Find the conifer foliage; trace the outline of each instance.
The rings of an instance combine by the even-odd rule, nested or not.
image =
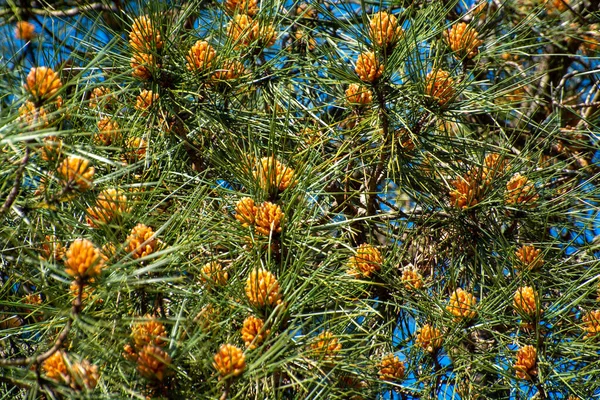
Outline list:
[[[12,2],[1,6],[0,108],[0,392],[8,398],[400,399],[589,399],[599,396],[600,266],[600,202],[599,6],[594,0],[367,1],[191,0],[129,2],[105,0],[94,2],[60,0],[52,2]]]

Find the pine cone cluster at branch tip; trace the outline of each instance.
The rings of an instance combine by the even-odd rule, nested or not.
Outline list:
[[[147,147],[147,143],[144,139],[140,137],[135,136],[127,139],[124,147],[128,150],[123,154],[122,158],[125,163],[133,163],[138,161],[144,158],[146,154]]]
[[[331,331],[324,331],[318,335],[311,345],[311,349],[315,352],[316,355],[322,358],[332,358],[338,355],[342,348],[342,345],[338,339]]]
[[[93,140],[97,143],[103,145],[108,146],[117,142],[121,139],[121,135],[120,130],[118,123],[109,117],[106,117],[101,119],[97,122],[98,134],[94,135]]]
[[[237,79],[249,73],[242,62],[235,60],[231,60],[229,61],[225,61],[221,67],[222,68],[217,69],[213,75],[213,79],[220,80],[232,80]]]
[[[69,156],[62,161],[57,170],[59,176],[64,185],[67,185],[74,189],[81,191],[86,191],[92,186],[92,182],[95,171],[94,167],[90,166],[88,160],[74,156]]]
[[[439,69],[434,69],[426,76],[426,94],[435,99],[440,106],[444,106],[454,97],[456,92],[454,79],[451,76],[449,72]]]
[[[56,73],[50,68],[41,66],[43,67],[35,67],[31,69],[26,79],[25,89],[30,92],[31,95],[42,100],[45,100],[55,95],[62,86],[62,83],[57,73]]]
[[[535,270],[541,267],[544,263],[543,257],[540,253],[540,249],[536,249],[533,245],[524,245],[518,249],[515,254],[519,260],[521,264],[516,267],[519,268],[523,267],[526,269],[531,270]]]
[[[258,164],[256,169],[253,174],[256,179],[258,179],[260,186],[264,191],[269,192],[271,188],[276,188],[281,192],[289,187],[293,187],[295,184],[295,170],[289,167],[275,159],[272,155],[271,157],[263,157]]]
[[[36,294],[32,293],[31,294],[27,294],[23,299],[23,303],[31,305],[41,305],[42,303],[42,298],[40,294]]]
[[[244,197],[237,202],[235,208],[235,217],[244,227],[248,227],[254,224],[256,215],[258,208],[256,207],[253,199],[249,197]]]
[[[281,289],[278,281],[274,274],[262,268],[258,268],[251,271],[245,285],[245,292],[248,299],[251,304],[256,307],[275,306],[282,303],[282,298]]]
[[[89,106],[92,108],[97,108],[104,104],[108,104],[112,103],[115,99],[111,92],[109,88],[102,86],[100,86],[93,89],[90,95]]]
[[[154,231],[149,227],[143,224],[139,223],[132,229],[130,235],[126,238],[127,247],[127,251],[130,252],[132,257],[136,259],[145,257],[155,252],[158,248],[159,242],[154,236]]]
[[[370,34],[373,41],[378,47],[386,48],[395,45],[401,36],[403,32],[402,28],[398,25],[398,21],[396,16],[385,11],[380,11],[373,15],[370,21]]]
[[[425,324],[418,330],[417,335],[415,342],[421,348],[430,353],[437,351],[442,345],[442,334],[440,330],[434,327],[429,324]]]
[[[422,289],[424,285],[423,277],[416,269],[412,268],[405,268],[402,273],[401,279],[404,285],[407,290]]]
[[[457,208],[462,209],[474,206],[480,201],[478,200],[479,186],[477,180],[470,176],[470,174],[465,174],[462,178],[458,178],[450,182],[453,188],[449,193],[450,201],[451,205]]]
[[[50,235],[45,235],[45,241],[41,245],[40,254],[42,259],[48,260],[52,259],[57,260],[62,260],[65,255],[67,250],[65,246],[54,236]]]
[[[169,354],[161,348],[152,344],[147,344],[137,354],[137,369],[140,374],[147,379],[162,381],[166,374],[167,369],[171,363],[171,358]]]
[[[132,56],[130,60],[130,65],[132,69],[132,74],[133,76],[142,80],[147,80],[151,78],[153,71],[160,68],[161,66],[158,62],[156,57],[150,53],[141,53],[136,52]]]
[[[87,209],[87,224],[96,229],[99,225],[108,223],[112,221],[129,210],[126,197],[122,193],[122,192],[114,188],[110,188],[102,191],[97,198],[94,206]]]
[[[383,259],[379,250],[371,245],[363,242],[356,250],[356,254],[352,255],[349,260],[347,265],[348,267],[348,273],[351,275],[360,276],[368,279],[374,273],[380,271]]]
[[[189,71],[196,72],[201,72],[210,68],[211,67],[216,56],[216,50],[207,42],[202,40],[198,40],[191,48],[186,56],[187,64],[186,62],[186,67]]]
[[[220,346],[219,351],[215,354],[213,366],[219,374],[219,378],[235,377],[241,375],[246,367],[245,356],[242,350],[231,344],[224,344]]]
[[[358,84],[351,83],[345,93],[348,103],[354,104],[367,105],[372,103],[372,91],[366,87]]]
[[[15,38],[21,40],[28,41],[32,40],[35,36],[35,26],[31,23],[27,21],[18,21],[15,28],[14,33]]]
[[[362,81],[372,83],[379,79],[382,75],[384,70],[384,66],[380,63],[375,53],[371,52],[364,52],[358,55],[356,64],[355,71],[358,76]]]
[[[379,379],[387,381],[400,381],[404,379],[405,373],[405,366],[403,362],[401,362],[399,358],[392,353],[387,355],[383,357],[381,362],[379,365]]]
[[[478,52],[478,47],[484,43],[478,38],[478,32],[473,28],[462,22],[460,22],[453,25],[449,30],[444,32],[444,36],[451,49],[461,57],[465,57],[470,59],[476,56]]]
[[[90,390],[96,387],[99,378],[98,367],[89,363],[86,359],[81,362],[70,363],[65,352],[61,350],[54,353],[42,363],[42,369],[44,373],[48,378],[61,384],[66,385],[77,391],[81,391],[85,389]]]
[[[536,192],[535,185],[526,177],[516,172],[506,185],[505,201],[507,205],[512,205],[532,203],[538,200],[539,196]]]
[[[466,319],[470,319],[474,318],[477,314],[475,308],[476,304],[476,300],[474,296],[470,293],[465,291],[461,288],[458,288],[451,294],[449,304],[446,308],[449,312],[455,316],[455,320]]]
[[[164,347],[167,342],[167,332],[164,324],[147,314],[146,320],[138,322],[132,325],[132,331],[131,335],[135,349],[139,350],[149,344],[160,347]]]
[[[200,276],[200,280],[204,283],[206,283],[210,286],[214,285],[221,286],[226,285],[228,278],[228,272],[224,270],[223,265],[217,261],[213,261],[207,263],[202,266]]]
[[[92,364],[86,360],[82,360],[81,362],[72,364],[70,372],[71,376],[71,382],[70,386],[74,389],[78,391],[85,390],[83,389],[91,390],[95,388],[98,382],[99,378],[98,367]]]
[[[47,111],[42,107],[37,108],[34,103],[28,100],[19,108],[19,120],[23,123],[30,127],[37,126],[41,128],[45,128],[49,125]]]
[[[241,332],[242,339],[249,350],[255,349],[263,343],[266,338],[270,333],[270,329],[264,329],[264,321],[261,319],[253,316],[249,316],[244,320],[243,325]]]
[[[527,345],[520,348],[517,353],[517,359],[514,365],[517,377],[521,379],[530,380],[532,379],[532,377],[537,375],[537,351],[532,345]]]
[[[497,153],[491,153],[485,156],[482,176],[482,180],[489,186],[495,178],[501,176],[508,169],[509,163],[507,159],[504,159],[502,155]]]
[[[270,47],[274,45],[277,37],[275,29],[272,25],[260,23],[259,21],[254,21],[249,15],[241,14],[236,14],[228,24],[227,29],[227,35],[234,44],[235,48],[247,47],[251,45],[255,45],[261,47]]]
[[[65,267],[65,272],[69,275],[76,278],[87,279],[99,276],[104,266],[104,259],[98,249],[94,246],[92,242],[87,239],[76,239],[70,246],[66,254]]]
[[[258,0],[225,0],[224,3],[225,9],[229,15],[233,15],[237,13],[246,14],[253,17],[258,13],[259,9],[258,4]]]
[[[153,91],[145,89],[141,91],[140,95],[137,95],[135,108],[141,111],[145,110],[149,108],[158,101],[159,97],[159,93],[153,93]]]
[[[547,0],[545,3],[545,7],[547,11],[550,15],[559,15],[565,11],[569,9],[569,0]]]
[[[600,310],[594,310],[588,312],[583,316],[582,320],[584,324],[583,330],[586,332],[585,338],[591,338],[597,336],[600,332]]]
[[[297,29],[294,33],[294,37],[296,46],[304,51],[314,51],[317,44],[314,38],[308,33],[303,29]]]
[[[163,43],[160,32],[155,28],[153,23],[148,16],[140,16],[134,20],[131,31],[129,35],[129,42],[134,52],[141,53],[150,53],[160,49],[163,47]]]
[[[43,140],[43,145],[40,152],[41,158],[45,161],[50,161],[59,159],[62,153],[63,140],[56,136],[52,135],[50,136],[46,136]]]
[[[538,293],[532,287],[528,286],[524,286],[517,289],[513,297],[513,305],[516,310],[529,316],[533,316],[544,311],[540,308],[538,311]]]
[[[284,218],[284,215],[279,205],[269,202],[263,202],[257,209],[255,220],[255,228],[257,233],[266,236],[270,236],[271,234],[280,233],[282,230],[281,224]]]

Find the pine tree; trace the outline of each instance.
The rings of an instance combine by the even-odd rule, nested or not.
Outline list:
[[[0,235],[0,392],[11,398],[376,399],[589,399],[600,395],[597,334],[600,330],[598,178],[600,8],[592,0],[418,1],[363,2],[349,1],[280,2],[275,0],[58,2],[10,2],[0,8],[3,36],[0,69]]]

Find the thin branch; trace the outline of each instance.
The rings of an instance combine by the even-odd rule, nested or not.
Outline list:
[[[3,205],[0,209],[0,216],[4,215],[8,211],[15,201],[19,193],[22,181],[22,177],[30,156],[30,147],[27,145],[25,149],[25,153],[20,163],[15,175],[15,180],[13,186],[6,199]]]

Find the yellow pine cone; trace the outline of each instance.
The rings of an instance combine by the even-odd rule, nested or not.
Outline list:
[[[545,4],[545,7],[549,15],[559,15],[568,9],[569,0],[547,0]]]
[[[273,234],[282,232],[281,224],[284,217],[283,213],[279,205],[268,202],[263,202],[257,209],[255,220],[255,228],[258,233],[265,236],[269,236],[273,232]]]
[[[137,52],[133,54],[130,60],[130,65],[132,69],[132,73],[133,77],[143,80],[147,80],[151,78],[153,71],[160,68],[161,66],[157,61],[156,57],[152,53]]]
[[[18,109],[19,115],[19,121],[29,126],[38,126],[43,129],[49,125],[47,113],[43,107],[37,108],[34,103],[28,100]]]
[[[234,44],[234,48],[246,47],[251,45],[255,45],[261,47],[269,47],[275,44],[276,38],[276,33],[274,27],[271,25],[265,25],[253,20],[249,15],[241,14],[235,14],[227,26],[227,35]]]
[[[32,40],[35,36],[35,26],[31,23],[27,21],[18,21],[15,28],[14,34],[15,38],[21,40],[28,41]]]
[[[132,257],[136,259],[145,257],[155,252],[158,248],[159,242],[154,236],[153,238],[154,232],[150,227],[140,223],[135,226],[132,230],[126,241],[127,245],[127,251],[131,253]]]
[[[402,28],[398,24],[397,16],[384,11],[380,11],[373,16],[370,21],[370,34],[373,41],[375,43],[380,47],[384,48],[395,45],[403,32]]]
[[[148,16],[140,16],[134,20],[131,31],[129,35],[129,42],[134,52],[143,52],[147,53],[163,48],[163,43],[160,32],[156,29]]]
[[[517,355],[517,360],[514,365],[516,372],[517,377],[521,379],[530,380],[533,376],[537,375],[537,352],[535,348],[530,345],[526,345],[518,350]]]
[[[249,316],[244,320],[243,325],[241,332],[242,339],[249,350],[255,349],[263,343],[266,338],[270,333],[270,329],[264,329],[264,321],[261,319],[253,316]]]
[[[456,92],[455,87],[455,82],[449,72],[439,69],[434,69],[426,76],[426,94],[435,99],[440,106],[444,106],[454,97]]]
[[[315,338],[317,339],[310,344],[311,348],[317,356],[324,358],[331,358],[336,357],[342,348],[342,344],[338,340],[331,331],[324,331]]]
[[[236,203],[235,210],[235,218],[245,227],[252,225],[254,225],[256,216],[258,209],[255,205],[254,201],[251,197],[246,197],[241,199]]]
[[[92,364],[86,360],[82,360],[84,361],[73,363],[71,366],[70,371],[71,381],[70,386],[74,389],[78,391],[85,390],[91,390],[95,388],[99,379],[99,374],[97,366]]]
[[[160,347],[165,347],[167,340],[167,334],[165,326],[154,318],[150,316],[146,316],[147,320],[136,323],[132,326],[132,331],[131,336],[136,349],[140,349],[149,344]]]
[[[273,157],[263,157],[260,161],[254,173],[254,177],[259,180],[260,185],[262,189],[268,192],[272,188],[277,188],[280,192],[295,185],[295,173],[294,169],[287,167],[285,164],[281,163]]]
[[[582,320],[584,324],[583,330],[587,333],[585,338],[591,338],[597,336],[600,332],[600,310],[588,311],[583,317]]]
[[[42,299],[40,294],[28,294],[22,299],[23,303],[31,305],[41,305],[42,303]]]
[[[202,71],[210,68],[216,55],[216,50],[207,42],[202,40],[198,40],[191,48],[186,56],[187,64],[186,62],[186,67],[189,71],[196,72],[202,72]]]
[[[531,183],[527,177],[523,176],[519,173],[516,173],[509,181],[506,186],[505,200],[506,204],[511,205],[532,203],[538,200],[539,196],[536,192],[535,186]]]
[[[45,161],[49,161],[58,160],[62,153],[63,141],[59,137],[51,135],[53,136],[46,136],[43,140],[43,145],[40,151],[41,158]]]
[[[94,167],[89,166],[89,161],[85,159],[73,156],[69,156],[62,161],[57,170],[58,175],[64,185],[80,191],[84,191],[90,188],[92,184],[92,180],[95,172]]]
[[[379,379],[387,381],[400,381],[404,379],[405,373],[405,367],[404,363],[400,361],[398,357],[393,354],[389,354],[384,356],[379,366]]]
[[[258,268],[251,271],[251,272],[246,282],[245,289],[246,296],[251,304],[257,307],[274,306],[281,304],[282,298],[281,289],[278,281],[274,274],[262,268]]]
[[[421,274],[417,270],[413,268],[405,268],[402,273],[401,279],[404,284],[405,288],[408,290],[418,289],[422,289],[424,285],[423,278]]]
[[[115,100],[111,93],[110,89],[104,86],[100,86],[93,89],[90,95],[89,106],[92,108],[96,108],[103,104],[107,104],[111,103]]]
[[[345,93],[348,103],[355,104],[366,105],[371,104],[372,100],[372,91],[365,86],[353,83],[349,85],[349,86]]]
[[[154,103],[158,101],[159,97],[159,93],[154,93],[150,90],[143,89],[140,93],[141,94],[137,96],[135,108],[138,110],[142,111],[146,110],[151,107]]]
[[[32,96],[45,100],[55,95],[62,86],[62,83],[57,73],[54,72],[51,68],[45,67],[33,67],[30,71],[26,79],[25,89],[29,91]]]
[[[141,349],[137,354],[137,370],[142,376],[148,379],[161,381],[164,379],[167,369],[171,363],[171,358],[168,353],[159,347],[152,344],[148,344]]]
[[[478,52],[478,47],[484,43],[478,38],[478,33],[475,29],[470,27],[465,22],[460,22],[453,25],[449,30],[444,32],[444,36],[451,49],[461,57],[466,57],[470,59],[476,56]]]
[[[457,288],[452,294],[450,298],[449,305],[446,307],[449,312],[455,316],[455,320],[466,319],[470,319],[474,318],[477,314],[475,308],[476,304],[476,300],[474,296],[470,293],[465,291],[461,288]]]
[[[495,153],[491,153],[485,156],[482,175],[482,179],[487,185],[491,184],[493,179],[501,175],[505,172],[508,167],[508,160],[503,158],[502,154]]]
[[[121,137],[119,125],[115,121],[110,118],[103,118],[97,122],[97,126],[99,133],[93,137],[96,143],[108,146],[118,141]]]
[[[383,262],[383,259],[378,249],[369,244],[364,243],[358,246],[356,250],[356,254],[351,256],[347,264],[348,268],[348,273],[352,275],[356,275],[368,278],[374,273],[379,271]]]
[[[258,0],[225,0],[224,3],[225,9],[228,14],[233,15],[237,13],[242,14],[246,14],[253,17],[258,13],[259,9],[258,4]]]
[[[127,163],[133,163],[138,161],[144,158],[146,154],[147,147],[147,143],[143,138],[135,136],[127,139],[125,146],[126,152],[122,156],[123,161]]]
[[[537,249],[533,246],[529,245],[524,245],[518,249],[515,254],[521,263],[524,268],[530,270],[536,270],[544,264],[543,256],[540,254],[541,250]]]
[[[86,279],[93,278],[99,276],[104,266],[104,259],[98,249],[88,239],[76,239],[70,246],[66,254],[65,267],[65,272],[72,277]]]
[[[246,367],[245,356],[242,350],[231,344],[224,344],[220,346],[219,351],[215,354],[213,366],[218,372],[221,379],[233,376],[234,377],[241,375]]]
[[[68,370],[67,365],[65,361],[66,354],[61,350],[54,352],[49,358],[43,361],[41,368],[46,376],[50,379],[58,382],[64,384],[69,382],[69,374]]]
[[[516,310],[522,313],[526,314],[530,316],[535,316],[538,312],[538,296],[537,292],[532,287],[528,286],[524,286],[517,289],[513,297],[513,305]],[[543,312],[540,307],[539,312]]]
[[[417,345],[429,353],[433,353],[439,349],[442,345],[442,334],[440,330],[428,324],[423,325],[417,333],[417,336],[415,341],[416,345]]]
[[[371,83],[374,82],[382,76],[384,70],[384,66],[380,64],[375,53],[371,52],[365,52],[358,55],[356,64],[355,71],[358,76],[362,81]]]
[[[87,209],[87,222],[91,227],[95,228],[102,224],[108,223],[112,221],[128,211],[127,199],[121,192],[114,188],[110,188],[102,191],[97,197],[95,205]]]
[[[232,80],[237,79],[249,73],[248,72],[245,67],[240,61],[234,60],[224,62],[222,66],[213,74],[213,79],[220,80]]]
[[[222,286],[226,284],[228,279],[228,272],[223,269],[223,265],[216,261],[205,263],[205,265],[201,268],[200,280],[204,283],[208,283],[209,286],[215,285]]]
[[[450,182],[452,189],[449,193],[450,201],[451,205],[459,209],[463,209],[474,206],[479,203],[478,196],[479,188],[477,180],[473,178],[468,174],[467,174],[462,177],[451,181]]]

